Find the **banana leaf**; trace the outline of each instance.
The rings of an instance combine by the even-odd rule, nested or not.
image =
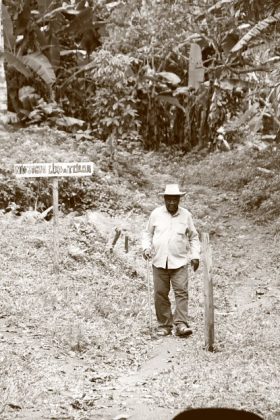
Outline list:
[[[64,5],[66,6],[59,7],[54,9],[47,13],[37,21],[39,23],[43,21],[47,21],[52,19],[55,16],[62,13],[71,13],[78,14],[79,12],[74,9],[73,9],[72,5]]]
[[[32,76],[32,72],[28,69],[23,61],[21,56],[17,56],[7,51],[4,54],[5,59],[8,64],[9,65],[13,67],[27,78],[31,78]]]
[[[15,43],[15,37],[13,31],[13,23],[7,8],[3,3],[2,6],[2,10],[3,26],[5,42],[5,44],[9,50],[13,50]]]
[[[157,99],[163,103],[167,103],[171,105],[175,106],[179,108],[184,112],[185,112],[185,110],[183,106],[180,103],[178,99],[172,96],[166,95],[159,95],[158,94]]]
[[[48,85],[52,85],[56,80],[56,78],[52,65],[46,56],[39,52],[35,52],[37,53],[32,53],[21,57],[24,64],[30,68]]]
[[[270,25],[278,23],[280,20],[280,12],[275,15],[269,16],[263,20],[258,22],[255,26],[250,29],[239,41],[235,44],[231,50],[231,52],[237,52],[244,47],[248,46],[251,40],[261,35]]]
[[[160,76],[166,80],[170,83],[174,85],[176,85],[180,83],[181,79],[175,74],[171,72],[167,72],[163,71],[156,74],[159,76]]]

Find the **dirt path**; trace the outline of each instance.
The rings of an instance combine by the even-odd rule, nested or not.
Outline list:
[[[127,255],[120,246],[115,248],[116,259],[109,262],[102,252],[103,243],[98,243],[93,258],[94,266],[68,258],[65,252],[61,257],[64,271],[59,279],[52,275],[46,256],[51,250],[51,243],[47,249],[42,243],[50,241],[45,228],[38,233],[32,252],[20,239],[24,234],[22,226],[6,228],[3,224],[1,233],[4,264],[1,272],[3,296],[0,314],[0,335],[2,376],[0,414],[2,419],[39,420],[43,419],[100,420],[169,420],[186,407],[223,405],[246,408],[266,415],[267,420],[276,420],[280,417],[279,398],[280,390],[278,376],[280,354],[279,350],[280,294],[279,268],[280,263],[277,239],[267,227],[256,225],[238,211],[235,194],[189,183],[185,204],[193,213],[200,231],[209,231],[212,245],[215,312],[215,353],[204,351],[203,288],[203,276],[201,268],[196,275],[190,272],[190,300],[189,315],[194,334],[186,340],[174,336],[158,339],[148,333],[147,298],[143,263],[136,275],[130,267],[139,262],[139,245],[137,237],[147,218],[142,215],[127,220],[127,231],[132,239],[131,252]],[[154,187],[146,192],[146,205],[149,210],[159,203],[157,194],[167,182],[177,181],[174,176],[158,174],[155,169],[150,172]],[[114,278],[114,294],[106,306],[108,287],[103,292],[99,285]],[[77,217],[72,224],[79,234],[82,242],[86,243],[85,232],[80,228],[83,223]],[[131,320],[131,332],[126,336],[122,336],[121,325]],[[130,292],[133,300],[126,310],[124,299]],[[110,318],[111,313],[120,318],[120,324]],[[108,235],[108,227],[104,219],[104,236]],[[106,344],[105,351],[97,350],[103,346],[103,334]],[[133,274],[135,283],[132,287],[125,280],[131,281]],[[67,230],[65,242],[72,239]],[[18,242],[13,242],[14,235],[18,235]],[[92,298],[83,291],[93,293]],[[114,339],[118,348],[114,352]],[[138,304],[137,293],[142,300]],[[105,304],[95,306],[98,301]],[[139,323],[141,328],[134,331]]]
[[[170,420],[176,414],[176,410],[166,408],[158,406],[151,405],[153,397],[145,386],[148,381],[155,381],[163,372],[168,370],[175,359],[177,352],[182,350],[185,344],[183,341],[173,336],[163,339],[159,339],[155,344],[152,352],[149,356],[149,360],[142,364],[141,368],[136,372],[132,373],[128,373],[118,378],[113,395],[113,400],[122,408],[101,409],[96,414],[96,419],[108,419],[117,418],[122,415],[124,418],[128,418],[134,420],[141,420],[145,419],[150,420]]]
[[[219,352],[224,346],[223,340],[220,336],[220,328],[219,323],[223,323],[223,329],[235,330],[231,326],[237,324],[237,331],[233,332],[237,337],[243,332],[238,330],[238,323],[243,316],[259,314],[257,321],[251,323],[260,331],[263,326],[269,324],[268,318],[273,311],[273,307],[279,307],[280,296],[279,265],[280,261],[276,245],[276,238],[272,239],[271,232],[266,227],[256,225],[249,219],[240,214],[234,202],[238,199],[235,195],[197,185],[189,185],[188,197],[193,200],[193,212],[196,216],[199,231],[210,231],[214,266],[213,271],[215,303],[215,314],[217,335],[216,344]],[[164,419],[169,420],[181,410],[169,409],[157,406],[153,402],[153,396],[149,394],[151,388],[145,386],[148,382],[155,381],[167,370],[173,369],[177,362],[178,353],[182,356],[186,347],[192,340],[187,341],[169,337],[157,342],[148,362],[144,363],[137,373],[120,377],[114,397],[115,401],[123,405],[126,410],[123,415],[128,417],[132,420],[153,420]],[[190,303],[191,309],[190,317],[199,331],[199,345],[203,348],[203,335],[201,329],[204,319],[196,320],[198,306],[201,315],[203,311],[203,299],[200,292],[199,301]],[[149,193],[151,201],[154,200],[153,194],[166,182],[176,181],[171,177],[153,174],[155,190]],[[195,279],[190,288],[194,295],[198,288],[203,293],[201,285],[202,277],[200,272],[199,278]],[[106,411],[100,414],[101,418],[112,419],[112,412],[107,412],[108,417],[103,417]],[[274,331],[271,323],[267,337]],[[113,412],[117,419],[121,412],[117,410]],[[279,309],[276,318],[279,318]]]

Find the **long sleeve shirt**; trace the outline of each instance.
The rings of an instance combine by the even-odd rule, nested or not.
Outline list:
[[[171,216],[164,205],[153,210],[150,216],[146,229],[143,234],[142,243],[143,250],[151,249],[153,256],[152,262],[155,267],[164,268],[175,269],[187,264],[190,259],[199,259],[200,253],[200,243],[198,234],[193,222],[191,214],[186,208],[179,207],[177,213]]]

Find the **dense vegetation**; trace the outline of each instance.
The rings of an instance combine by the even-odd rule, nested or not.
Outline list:
[[[263,131],[270,131],[275,135],[279,127],[279,114],[278,103],[280,76],[279,67],[279,31],[280,9],[279,2],[254,0],[200,1],[149,1],[133,0],[126,2],[71,0],[66,1],[54,0],[47,2],[43,0],[4,0],[3,11],[6,69],[9,97],[9,109],[15,111],[20,121],[25,123],[44,122],[66,128],[88,128],[87,135],[104,140],[110,138],[112,143],[132,143],[139,140],[147,147],[157,148],[162,143],[177,145],[187,151],[197,147],[226,147],[243,137]],[[194,45],[199,45],[202,56],[202,63],[199,58],[200,52],[193,57],[202,68],[194,68],[203,84],[192,80],[190,50]],[[270,124],[265,126],[265,118]]]
[[[243,189],[241,203],[244,209],[260,209],[273,218],[279,205],[278,191],[280,187],[278,172],[280,110],[278,105],[280,90],[280,67],[279,34],[280,2],[252,0],[190,1],[148,1],[132,0],[128,2],[61,0],[4,0],[2,8],[5,48],[5,73],[8,89],[9,120],[21,126],[44,125],[68,132],[72,139],[70,150],[75,151],[72,155],[83,159],[87,156],[107,172],[132,174],[140,145],[158,151],[167,146],[167,155],[182,162],[178,174],[184,164],[181,156],[190,152],[237,149],[240,144],[249,144],[259,151],[249,161],[238,160],[228,167],[226,159],[224,171],[228,174],[222,180],[230,188]],[[19,183],[11,177],[11,169],[3,159],[0,205],[5,209],[12,201],[24,208],[47,208],[51,202],[51,192],[46,182]],[[60,198],[66,209],[84,210],[103,194],[107,210],[117,210],[117,198],[114,187],[105,193],[102,179],[95,176],[93,185],[92,180],[75,182],[74,190],[70,194],[68,182],[64,182]],[[39,155],[21,145],[22,153],[14,153],[20,163],[49,159],[64,160],[66,155],[55,155],[45,148]],[[3,154],[12,164],[11,151],[17,149],[16,135],[12,134],[5,144]],[[57,142],[65,142],[66,137],[57,135]],[[50,148],[54,147],[52,132],[49,136]],[[147,181],[142,173],[140,184]]]
[[[0,24],[0,218],[2,259],[3,263],[0,300],[0,415],[2,419],[59,418],[127,418],[143,409],[142,418],[170,418],[176,411],[189,407],[226,405],[259,413],[269,420],[279,420],[279,325],[280,315],[279,274],[280,195],[279,100],[280,96],[279,1],[268,0],[5,0],[0,0],[0,17],[2,12],[5,46],[1,45],[2,36]],[[183,202],[193,214],[199,232],[209,232],[213,251],[213,269],[215,312],[215,352],[205,352],[203,313],[203,267],[190,275],[190,320],[194,333],[187,341],[172,336],[157,341],[147,323],[150,308],[149,267],[143,262],[140,235],[152,209],[162,201],[158,193],[167,182],[178,182],[187,193]],[[58,228],[60,273],[53,270],[55,236],[51,224],[52,187],[49,179],[15,179],[13,168],[14,163],[61,162],[94,161],[94,173],[90,178],[59,178],[60,215]],[[115,244],[116,232],[121,235]]]

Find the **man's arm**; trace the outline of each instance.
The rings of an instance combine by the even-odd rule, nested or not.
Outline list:
[[[189,238],[190,248],[191,260],[191,264],[195,272],[197,270],[199,266],[200,252],[201,250],[199,236],[197,231],[194,225],[194,223],[191,215],[190,214],[189,225]]]

